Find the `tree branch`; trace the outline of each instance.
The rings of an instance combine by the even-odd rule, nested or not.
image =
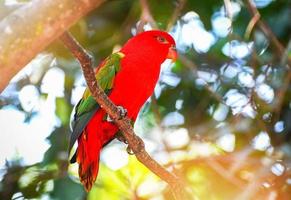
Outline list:
[[[122,132],[131,149],[132,149],[136,156],[138,160],[159,177],[170,185],[175,199],[179,200],[183,200],[187,199],[187,195],[182,183],[180,179],[175,175],[171,173],[150,157],[150,156],[145,150],[143,141],[139,137],[135,135],[129,119],[125,118],[119,120],[118,108],[113,103],[107,96],[97,83],[94,72],[92,68],[92,63],[91,58],[88,54],[68,32],[67,32],[60,37],[64,44],[72,53],[76,57],[80,63],[88,86],[92,95],[96,101],[109,115],[114,120],[116,124]]]
[[[36,54],[45,49],[48,45],[62,34],[66,30],[75,23],[82,17],[106,0],[52,0],[48,1],[38,0],[34,0],[19,8],[4,18],[0,23],[0,92],[2,92],[14,75],[18,72],[35,57]]]

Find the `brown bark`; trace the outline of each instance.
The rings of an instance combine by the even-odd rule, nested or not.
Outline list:
[[[52,0],[48,1],[38,0],[34,0],[19,8],[4,18],[0,23],[0,92],[2,92],[14,75],[18,72],[36,56],[40,52],[44,50],[48,45],[62,34],[66,30],[75,23],[82,17],[106,0]]]

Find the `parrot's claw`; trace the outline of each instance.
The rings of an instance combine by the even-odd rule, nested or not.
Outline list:
[[[126,150],[129,155],[134,155],[135,154],[133,150],[128,146],[127,146]]]
[[[112,123],[115,121],[107,114],[106,121]]]
[[[120,120],[127,116],[127,109],[126,109],[121,106],[117,106],[119,112],[119,116],[118,120]]]

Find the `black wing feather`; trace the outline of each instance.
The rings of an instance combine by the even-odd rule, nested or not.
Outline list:
[[[69,155],[70,153],[70,152],[75,143],[82,133],[84,129],[87,125],[88,123],[94,115],[100,108],[99,104],[96,103],[96,107],[90,111],[82,114],[83,115],[77,116],[75,112],[73,124],[73,130],[71,135],[70,140],[68,151]],[[76,151],[69,162],[72,163],[76,162]],[[105,92],[108,96],[110,94],[111,90],[105,90]],[[80,103],[80,101],[77,105],[77,108]]]
[[[97,105],[94,109],[89,112],[85,113],[77,118],[78,119],[75,119],[73,127],[73,131],[71,135],[69,146],[69,152],[70,152],[74,144],[79,137],[90,120],[94,115],[100,107],[98,104]]]

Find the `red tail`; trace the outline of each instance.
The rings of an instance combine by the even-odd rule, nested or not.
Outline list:
[[[104,118],[105,111],[99,110],[93,117],[88,124],[82,133],[82,134],[78,139],[78,146],[77,150],[76,159],[79,165],[79,174],[80,180],[84,186],[87,191],[89,191],[94,183],[98,174],[99,166],[99,161],[101,148],[114,138],[114,136],[119,129],[112,123],[107,122]]]
[[[80,137],[79,136],[78,142],[77,157],[77,161],[79,165],[79,174],[80,180],[84,186],[87,192],[88,191],[89,191],[94,183],[96,179],[98,173],[99,167],[99,160],[101,147],[101,141],[96,138],[97,134],[89,131],[89,132],[85,129]]]

